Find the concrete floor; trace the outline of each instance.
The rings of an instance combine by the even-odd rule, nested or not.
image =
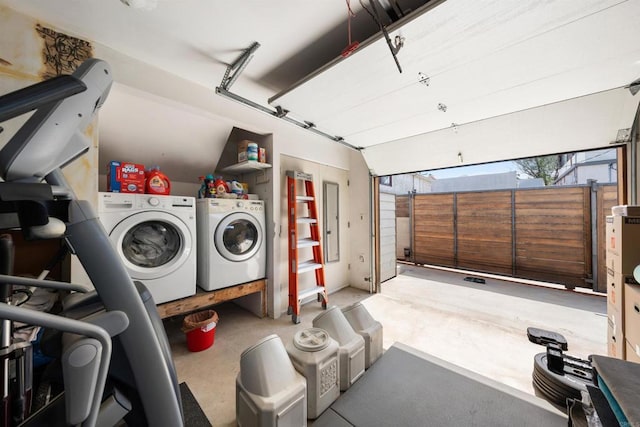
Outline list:
[[[529,342],[525,333],[529,325],[562,333],[570,344],[568,354],[582,358],[592,354],[606,354],[606,296],[528,285],[486,277],[484,285],[463,280],[469,274],[398,264],[398,277],[384,283],[381,294],[371,295],[361,290],[347,288],[330,295],[330,305],[346,306],[360,300],[375,319],[383,323],[384,349],[398,341],[523,391],[534,394],[531,379],[534,355],[544,351],[543,347]],[[235,426],[235,379],[239,370],[240,353],[260,339],[271,334],[278,334],[284,342],[291,340],[296,331],[311,326],[312,319],[321,312],[320,304],[312,303],[303,306],[301,323],[293,326],[288,315],[277,319],[260,319],[231,302],[214,307],[220,317],[213,347],[195,354],[187,350],[185,334],[180,330],[182,317],[165,320],[179,380],[187,382],[213,426]]]

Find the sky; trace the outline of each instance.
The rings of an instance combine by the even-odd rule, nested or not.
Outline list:
[[[432,174],[435,178],[440,179],[450,178],[464,176],[482,175],[487,174],[502,173],[512,171],[520,172],[515,162],[511,161],[503,161],[501,162],[496,162],[488,164],[466,166],[428,171],[427,172]]]

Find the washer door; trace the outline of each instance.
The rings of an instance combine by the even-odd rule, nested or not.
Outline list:
[[[214,237],[215,247],[219,254],[230,261],[239,262],[252,258],[260,248],[263,243],[263,230],[256,218],[246,213],[238,212],[225,216],[218,225],[214,233]]]
[[[192,243],[192,237],[187,226],[177,217],[166,212],[148,211],[132,215],[117,224],[110,234],[111,240],[133,279],[155,279],[168,275],[180,268],[191,253]]]

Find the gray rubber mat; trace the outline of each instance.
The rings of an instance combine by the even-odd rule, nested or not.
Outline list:
[[[615,358],[599,355],[591,355],[592,362],[600,381],[602,381],[608,390],[602,391],[622,425],[626,421],[631,426],[640,426],[640,406],[638,397],[640,394],[640,364],[633,362],[620,360]],[[622,418],[617,412],[618,409],[622,411]]]
[[[350,424],[363,427],[382,426],[505,426],[537,427],[542,426],[567,426],[567,417],[556,410],[543,400],[400,344],[393,344],[373,366],[330,407]]]
[[[349,423],[343,418],[330,408],[326,409],[320,417],[310,422],[308,426],[315,427],[353,427],[353,425]]]

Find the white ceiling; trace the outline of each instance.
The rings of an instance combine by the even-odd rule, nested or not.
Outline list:
[[[217,0],[157,0],[157,6],[151,10],[128,7],[118,0],[0,0],[1,4],[65,30],[69,34],[89,39],[193,82],[212,88],[220,84],[226,67],[254,42],[259,42],[261,46],[237,83],[245,96],[267,105],[267,97],[273,95],[337,56],[348,43],[346,20],[347,12],[345,0],[243,0],[239,1]],[[352,8],[357,14],[353,24],[353,36],[362,40],[375,32],[377,28],[356,0],[351,0]],[[427,0],[397,0],[409,9]]]
[[[272,102],[314,123],[318,128],[343,137],[352,145],[366,147],[485,119],[595,93],[626,85],[640,77],[640,2],[615,0],[544,1],[494,0],[448,0],[391,32],[391,38],[401,34],[406,43],[397,56],[404,72],[398,72],[384,39],[380,39],[345,60],[337,61],[290,91],[276,97]],[[419,82],[419,73],[429,76],[428,86]]]
[[[69,34],[88,39],[213,91],[221,83],[226,67],[255,41],[261,46],[230,91],[266,107],[283,106],[297,119],[313,122],[321,131],[343,137],[351,145],[365,147],[364,154],[368,162],[384,162],[384,146],[399,148],[388,141],[402,141],[457,126],[623,86],[640,77],[640,0],[459,0],[433,1],[419,9],[426,0],[395,0],[404,10],[417,10],[389,26],[391,36],[401,35],[406,43],[397,55],[404,72],[399,73],[387,46],[370,16],[356,0],[350,2],[356,15],[352,21],[352,39],[362,42],[360,49],[344,60],[338,56],[347,43],[346,4],[344,0],[252,0],[234,1],[212,0],[158,0],[154,10],[134,9],[116,0],[0,0],[2,4],[64,30]],[[118,105],[101,122],[112,126],[100,134],[109,158],[119,158],[131,148],[131,140],[116,126],[127,119],[126,106],[139,109],[140,117],[135,123],[153,139],[157,151],[171,155],[177,150],[175,123],[192,123],[195,135],[212,138],[203,120],[185,116],[194,112],[182,107],[168,110],[165,104],[152,113],[148,96],[139,104],[132,90],[120,91],[118,86],[102,110]],[[450,166],[458,161],[459,144],[437,162],[425,161],[404,171]],[[515,155],[506,143],[488,156],[468,157],[468,162],[501,160]],[[182,95],[179,103],[197,105],[198,92]],[[401,166],[387,167],[370,163],[371,170],[400,171]],[[418,71],[431,78],[428,86],[418,83]],[[227,109],[221,96],[212,96],[221,111]],[[446,105],[446,113],[437,108],[440,103]]]

